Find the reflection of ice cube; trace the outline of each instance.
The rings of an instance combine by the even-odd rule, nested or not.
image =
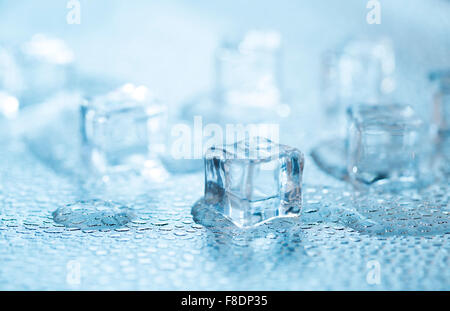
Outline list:
[[[299,215],[301,208],[301,186],[304,162],[303,154],[299,150],[283,145],[278,145],[265,138],[258,137],[252,139],[248,139],[222,147],[213,147],[208,150],[205,156],[205,199],[208,204],[216,204],[219,211],[239,226],[244,227],[256,225],[275,217],[292,216]]]
[[[90,160],[100,172],[123,171],[134,169],[143,172],[147,168],[153,167],[153,163],[157,157],[164,149],[164,135],[163,131],[166,124],[166,107],[158,102],[144,86],[136,87],[131,84],[127,84],[119,89],[102,96],[97,96],[91,101],[81,107],[82,119],[82,136],[85,144],[90,151]]]
[[[389,186],[391,190],[395,190],[419,185],[421,164],[426,146],[423,123],[417,118],[411,107],[398,104],[381,104],[379,105],[362,105],[351,107],[349,111],[348,157],[347,162],[348,172],[352,181],[357,184],[364,185],[372,185]]]

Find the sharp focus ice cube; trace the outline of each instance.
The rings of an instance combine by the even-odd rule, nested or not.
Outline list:
[[[90,162],[102,173],[132,170],[142,171],[148,166],[152,166],[157,157],[164,149],[164,129],[166,122],[166,107],[158,103],[144,86],[136,87],[131,84],[127,84],[117,90],[103,96],[98,96],[88,103],[81,106],[82,126],[82,138],[88,150]]]
[[[384,104],[380,105],[360,105],[349,108],[348,113],[349,118],[347,166],[350,179],[354,184],[359,186],[368,185],[380,186],[380,189],[396,191],[402,189],[420,186],[420,175],[424,151],[426,147],[426,141],[424,137],[424,127],[422,122],[415,114],[412,108],[406,105],[394,104]]]
[[[245,227],[257,225],[275,217],[299,216],[301,209],[302,198],[301,194],[302,186],[302,176],[304,164],[304,156],[299,150],[285,145],[280,145],[262,137],[256,137],[221,147],[212,147],[205,153],[205,201],[209,204],[214,204],[220,213],[228,218],[239,227]]]

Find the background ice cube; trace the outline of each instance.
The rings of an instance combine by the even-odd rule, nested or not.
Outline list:
[[[145,87],[136,87],[131,84],[126,84],[119,89],[104,95],[95,98],[81,108],[82,120],[82,135],[85,139],[84,143],[91,149],[91,161],[97,169],[104,172],[114,170],[124,171],[130,169],[142,170],[151,159],[158,161],[158,156],[164,149],[164,129],[166,125],[166,107],[155,100]]]
[[[352,180],[368,185],[378,182],[395,182],[419,186],[421,164],[429,143],[425,138],[423,124],[415,115],[413,110],[407,106],[394,104],[392,105],[367,105],[353,106],[350,110],[348,162],[348,171]]]

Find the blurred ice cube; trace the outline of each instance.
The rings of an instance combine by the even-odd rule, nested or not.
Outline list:
[[[357,39],[349,41],[341,47],[334,50],[328,51],[322,55],[321,82],[321,92],[323,108],[333,128],[344,131],[345,125],[345,109],[351,105],[355,105],[361,103],[374,103],[382,101],[391,93],[395,90],[395,81],[394,77],[395,65],[395,56],[391,41],[385,38],[379,39]]]
[[[444,70],[431,73],[429,79],[435,84],[434,99],[434,104],[432,109],[433,113],[433,118],[434,124],[440,134],[441,135],[450,136],[450,70]]]
[[[363,187],[368,186],[382,190],[397,191],[409,188],[419,188],[423,186],[424,176],[421,174],[425,160],[428,141],[426,137],[425,127],[423,123],[410,106],[399,104],[380,104],[378,105],[363,105],[353,106],[348,110],[349,118],[348,145],[347,164],[350,180],[357,186]]]
[[[24,82],[24,88],[21,96],[25,106],[31,104],[38,103],[44,100],[56,92],[67,88],[70,76],[71,66],[74,60],[74,54],[67,46],[63,40],[47,36],[43,34],[36,34],[27,42],[22,46],[19,63]]]
[[[437,175],[448,179],[450,176],[450,70],[441,70],[430,73],[429,78],[434,85],[433,102],[431,109],[433,117],[433,122],[432,126],[435,144],[435,154],[434,163],[437,170]]]
[[[24,89],[24,83],[16,57],[15,52],[11,47],[7,46],[0,46],[0,90],[6,92],[17,94]]]
[[[281,78],[281,35],[275,31],[248,31],[240,42],[224,42],[216,53],[216,88],[222,114],[227,118],[240,120],[244,114],[246,119],[263,120],[274,116],[278,112],[284,110],[279,107],[283,105]]]
[[[97,96],[81,106],[81,122],[82,126],[81,135],[84,144],[89,151],[89,159],[94,168],[103,174],[128,171],[137,171],[143,174],[150,174],[157,179],[162,178],[164,173],[158,166],[158,158],[165,148],[165,130],[167,119],[167,107],[159,102],[145,86],[138,86],[128,83],[104,95]]]
[[[69,81],[73,70],[74,54],[63,40],[51,37],[44,34],[36,34],[28,41],[18,46],[14,46],[0,47],[0,91],[6,92],[15,97],[19,102],[20,107],[24,107],[43,102],[59,91],[65,90],[71,87]]]

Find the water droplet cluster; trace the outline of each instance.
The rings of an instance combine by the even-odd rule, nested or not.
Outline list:
[[[329,187],[307,184],[304,190],[302,216],[297,219],[279,219],[249,230],[237,229],[227,220],[218,216],[214,210],[202,203],[203,187],[201,174],[174,176],[162,185],[152,185],[138,191],[124,191],[125,184],[134,190],[132,182],[103,185],[79,185],[64,175],[57,174],[27,153],[0,150],[0,263],[0,290],[94,289],[117,290],[239,290],[366,289],[408,290],[413,289],[441,290],[450,288],[450,260],[449,193],[447,185],[437,185],[419,194],[404,196],[367,196],[355,193],[344,184],[336,181]],[[376,260],[380,263],[381,281],[379,285],[368,284],[366,277],[368,272],[367,261]],[[67,282],[68,262],[75,261],[79,263],[81,275],[79,285]],[[310,165],[308,174],[316,175],[317,184],[328,178]],[[113,204],[109,213],[104,210],[105,204]],[[90,201],[95,195],[98,201]]]

